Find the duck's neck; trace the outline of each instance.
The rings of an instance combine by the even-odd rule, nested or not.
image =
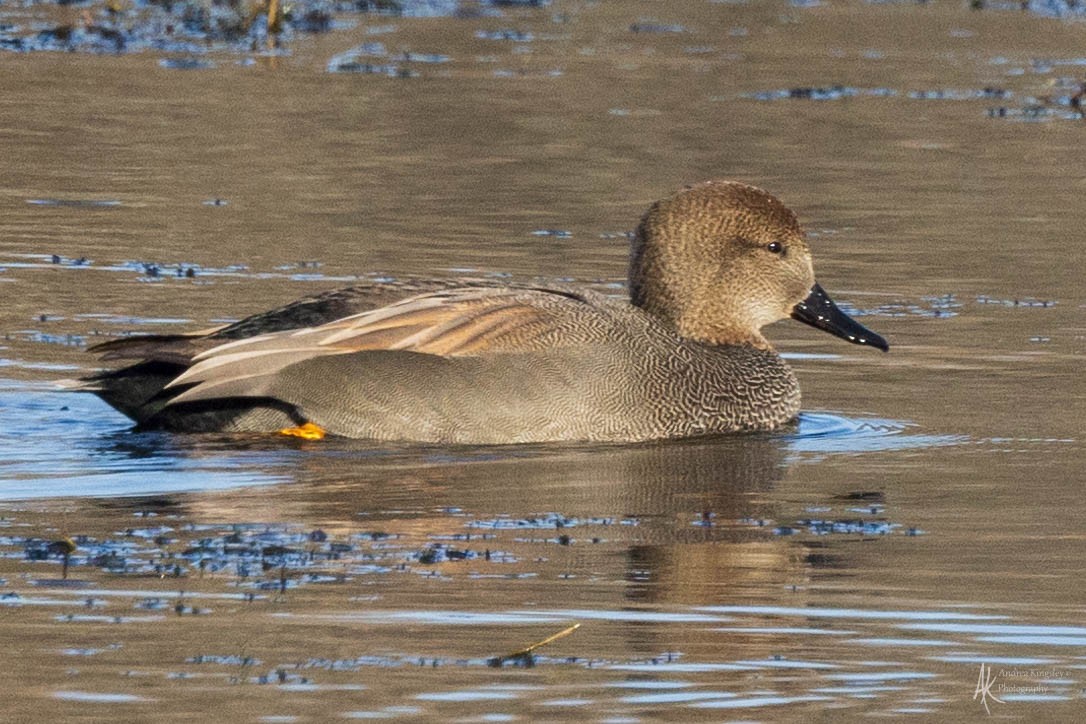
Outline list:
[[[681,319],[674,323],[676,330],[682,337],[697,341],[703,344],[714,346],[746,346],[765,351],[772,351],[772,347],[766,338],[757,330],[746,329],[725,325],[708,325],[686,322]]]
[[[674,330],[681,337],[712,346],[748,346],[759,350],[772,351],[772,346],[759,330],[746,326],[721,321],[722,315],[712,315],[712,319],[705,314],[699,314],[694,310],[676,310],[674,304],[655,303],[652,297],[634,294],[630,296],[633,304]]]

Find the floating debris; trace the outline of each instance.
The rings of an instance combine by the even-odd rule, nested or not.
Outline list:
[[[949,318],[958,316],[963,305],[953,294],[936,296],[924,296],[920,302],[904,302],[884,303],[870,309],[863,309],[851,308],[849,313],[858,316],[875,316],[898,317],[915,316],[939,318]]]
[[[524,32],[513,29],[507,29],[489,30],[477,30],[474,36],[478,39],[496,41],[529,42],[533,41],[535,38],[531,32]]]
[[[1003,106],[988,108],[987,115],[992,118],[1006,118],[1026,120],[1081,120],[1086,117],[1083,108],[1084,100],[1086,100],[1086,82],[1078,79],[1059,78],[1052,81],[1052,87],[1067,89],[1065,94],[1049,94],[1034,98],[1025,98],[1021,107],[1017,108]],[[1086,59],[1076,59],[1073,64],[1086,64]],[[1047,67],[1042,71],[1035,72],[1048,72],[1051,68]]]
[[[500,518],[469,521],[465,527],[474,528],[503,530],[514,529],[557,529],[582,526],[636,526],[641,522],[635,518],[587,518],[583,519],[566,517],[558,514],[548,514],[540,517],[530,518]]]
[[[541,647],[554,642],[571,634],[580,628],[581,624],[577,623],[561,631],[515,652],[502,656],[497,656],[487,660],[487,665],[498,669],[507,663],[528,667],[533,666],[535,662],[533,652]]]
[[[325,69],[330,73],[357,73],[402,78],[418,77],[418,72],[401,64],[414,62],[425,63],[439,63],[448,62],[449,58],[445,56],[405,53],[396,58],[389,58],[385,46],[381,43],[365,43],[333,56],[329,61]],[[362,58],[385,58],[388,62],[369,62]]]
[[[328,32],[333,29],[334,25],[332,10],[331,6],[319,3],[314,5],[292,7],[282,13],[282,21],[291,25],[293,29],[303,33],[316,34]]]
[[[86,257],[80,257],[66,260],[61,255],[53,254],[50,257],[50,263],[57,265],[65,263],[71,266],[87,266],[92,262]]]
[[[425,565],[430,565],[452,561],[473,560],[482,556],[489,559],[489,551],[483,554],[478,553],[470,550],[463,550],[450,548],[442,544],[428,546],[421,551],[417,553],[416,558],[419,563]]]
[[[1020,12],[1024,10],[1038,16],[1053,18],[1080,18],[1086,16],[1086,6],[1078,0],[970,0],[969,7],[974,11],[988,10]]]
[[[441,64],[451,62],[451,57],[440,54],[433,54],[406,52],[394,58],[396,60],[400,60],[404,62],[420,63],[425,64]]]
[[[1048,308],[1056,306],[1057,300],[1043,300],[1032,298],[997,299],[983,295],[976,297],[977,304],[987,304],[1011,307],[1044,308]]]
[[[1010,118],[1024,120],[1045,120],[1061,117],[1053,109],[1040,105],[1028,105],[1021,108],[995,107],[987,109],[987,116],[991,118]]]
[[[821,101],[842,99],[863,96],[887,97],[896,96],[898,91],[887,88],[880,88],[864,89],[840,85],[815,87],[799,87],[742,94],[741,97],[764,101],[784,100],[788,99]]]
[[[988,99],[1005,99],[1014,96],[1011,91],[995,87],[987,87],[979,89],[947,89],[910,91],[905,96],[911,99],[922,100],[965,100]]]
[[[181,0],[173,2],[106,3],[104,7],[85,7],[78,22],[66,24],[49,24],[54,16],[49,10],[58,3],[51,0],[26,0],[19,4],[20,18],[29,15],[31,20],[24,24],[0,23],[0,49],[12,52],[84,52],[102,54],[121,54],[152,51],[200,56],[210,52],[278,52],[298,35],[325,33],[337,27],[334,14],[351,12],[409,17],[447,17],[459,12],[459,0],[360,0],[336,4],[328,0],[300,0],[288,6],[281,2],[250,4],[229,0]],[[197,56],[161,60],[162,67],[185,70],[215,67],[213,63]]]
[[[355,0],[354,7],[362,12],[400,17],[448,17],[454,15],[459,9],[459,0]]]
[[[884,536],[889,534],[895,529],[902,526],[880,520],[845,519],[839,520],[804,519],[796,522],[796,527],[786,526],[781,526],[773,530],[774,535],[785,536],[793,535],[798,532],[797,528],[804,529],[812,535],[821,536],[836,534],[871,536]]]

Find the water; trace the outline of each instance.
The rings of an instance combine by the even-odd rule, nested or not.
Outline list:
[[[0,601],[4,650],[20,652],[4,683],[6,716],[171,719],[213,711],[245,721],[319,721],[333,718],[805,720],[870,715],[969,720],[991,713],[1016,719],[1073,720],[1082,708],[1086,632],[1081,628],[1084,301],[1074,248],[1081,229],[1081,122],[1070,102],[1082,77],[1080,26],[1036,14],[928,4],[559,3],[480,16],[405,18],[354,16],[330,33],[295,37],[281,53],[216,48],[192,68],[152,49],[117,55],[48,52],[0,55],[0,151],[5,160],[0,209]],[[120,334],[200,329],[367,276],[497,274],[573,281],[621,294],[628,231],[649,202],[686,183],[712,177],[732,177],[767,187],[796,209],[810,234],[822,286],[893,345],[884,356],[785,321],[768,331],[800,375],[805,410],[797,429],[777,434],[626,446],[443,447],[131,433],[127,422],[92,396],[54,391],[55,382],[93,370],[85,345]],[[490,663],[578,623],[580,629],[535,651],[534,667]],[[413,73],[328,72],[335,59],[408,68]],[[987,697],[974,696],[983,665],[993,681]],[[75,542],[63,579],[59,539]]]

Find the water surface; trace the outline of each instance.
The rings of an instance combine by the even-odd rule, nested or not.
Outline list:
[[[0,555],[0,642],[20,656],[5,685],[9,717],[177,718],[215,711],[241,721],[321,721],[333,718],[806,720],[866,715],[971,720],[987,715],[975,692],[982,664],[994,681],[986,705],[1003,718],[1071,721],[1082,709],[1086,641],[1081,600],[1085,302],[1073,250],[1081,229],[1081,120],[1071,102],[1083,79],[1080,23],[1032,13],[951,3],[555,3],[433,18],[352,17],[330,33],[295,37],[280,53],[216,47],[190,64],[165,51],[0,53],[0,150],[5,160],[0,199]],[[120,334],[200,329],[366,276],[490,274],[575,281],[621,295],[628,232],[648,203],[690,181],[731,177],[770,188],[798,212],[810,234],[821,284],[894,347],[886,356],[785,321],[767,331],[800,375],[805,410],[797,429],[775,434],[640,445],[461,448],[132,433],[126,420],[91,396],[54,391],[55,382],[96,368],[84,346]],[[579,622],[579,630],[538,650],[532,667],[492,662]],[[394,62],[412,73],[357,72]],[[61,578],[63,541],[76,544]]]

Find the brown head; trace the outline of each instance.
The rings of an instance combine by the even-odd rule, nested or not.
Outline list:
[[[775,197],[756,187],[732,181],[710,181],[685,188],[673,196],[655,203],[642,218],[633,242],[629,275],[631,302],[674,326],[682,336],[710,344],[747,344],[767,350],[770,346],[760,331],[763,326],[790,316],[854,342],[886,349],[886,342],[842,313],[815,282],[810,251],[795,215]]]
[[[634,238],[629,276],[632,303],[673,324],[682,336],[713,344],[746,343],[766,349],[769,345],[759,331],[763,326],[789,316],[796,304],[805,299],[815,282],[810,253],[795,215],[777,199],[761,189],[731,181],[711,181],[691,186],[653,205],[643,217]]]

